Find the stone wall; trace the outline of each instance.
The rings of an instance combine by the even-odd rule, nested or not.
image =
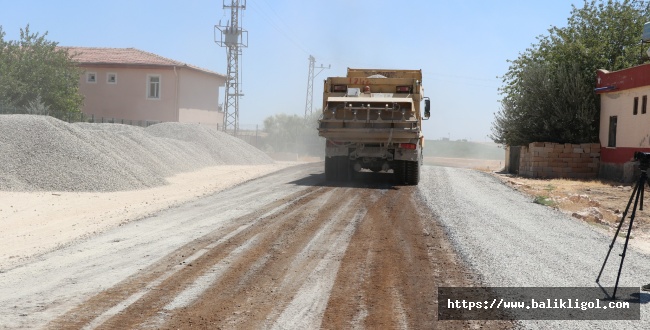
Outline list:
[[[537,178],[564,178],[593,179],[598,177],[600,154],[600,146],[598,143],[590,144],[562,144],[543,142],[535,142],[521,148],[519,171],[519,175],[526,177]]]

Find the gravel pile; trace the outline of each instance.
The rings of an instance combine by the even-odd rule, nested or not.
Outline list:
[[[196,124],[170,123],[157,124],[146,128],[117,124],[67,123],[51,117],[24,115],[0,115],[0,191],[114,191],[146,188],[165,184],[165,177],[181,172],[196,170],[207,166],[224,165],[251,165],[272,163],[271,159],[261,151],[238,139],[212,128]]]

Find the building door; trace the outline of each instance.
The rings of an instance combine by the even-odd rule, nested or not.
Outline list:
[[[617,116],[610,116],[609,127],[608,147],[616,147],[616,142],[617,122]]]

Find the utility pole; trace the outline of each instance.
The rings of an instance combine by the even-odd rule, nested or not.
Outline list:
[[[331,64],[327,67],[323,66],[315,67],[315,61],[316,61],[314,57],[310,55],[308,59],[309,59],[309,69],[308,78],[307,91],[305,111],[305,119],[312,114],[313,96],[313,81],[315,77],[319,74],[325,69],[331,68]],[[314,74],[314,69],[320,69],[319,73]]]
[[[223,130],[226,132],[231,131],[233,136],[237,136],[239,128],[239,97],[243,95],[240,87],[241,75],[239,65],[239,57],[241,56],[243,48],[248,46],[248,31],[244,30],[239,26],[241,17],[240,12],[246,9],[246,0],[231,0],[229,5],[225,4],[227,0],[223,0],[223,9],[229,8],[231,12],[231,17],[229,22],[223,25],[219,21],[219,25],[215,25],[215,42],[222,47],[226,47],[227,53],[227,75],[225,89],[224,116],[224,121]],[[217,30],[220,30],[220,38],[217,40]]]

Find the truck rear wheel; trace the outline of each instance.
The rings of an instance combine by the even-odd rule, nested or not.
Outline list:
[[[409,185],[416,185],[419,183],[420,173],[420,163],[418,162],[406,162],[406,170],[407,168],[406,175],[406,183]]]

